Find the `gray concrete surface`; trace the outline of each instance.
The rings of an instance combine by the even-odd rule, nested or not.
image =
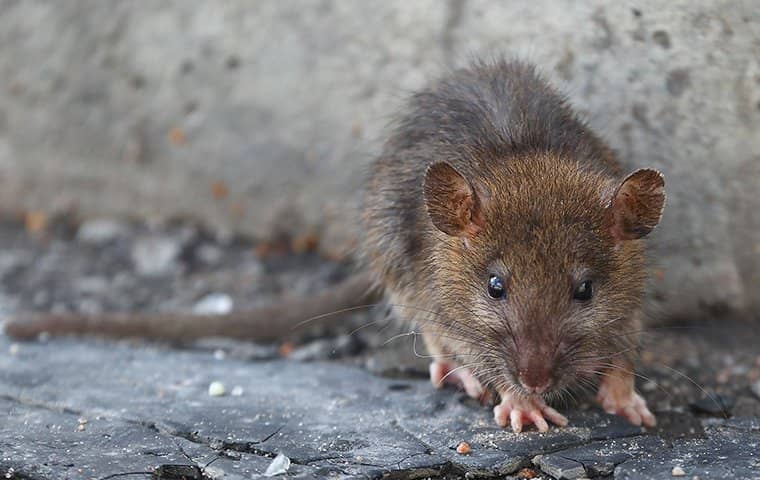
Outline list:
[[[281,360],[253,363],[215,357],[209,352],[183,352],[118,345],[58,341],[47,344],[25,344],[0,359],[0,410],[5,420],[0,427],[0,472],[11,478],[41,480],[105,478],[110,475],[144,472],[144,477],[167,466],[189,465],[204,473],[211,479],[261,478],[274,455],[283,454],[293,462],[286,478],[389,478],[407,479],[428,477],[461,478],[468,473],[479,478],[510,478],[524,468],[531,468],[535,478],[571,479],[612,475],[621,479],[667,479],[675,468],[681,468],[689,477],[760,479],[760,460],[756,448],[760,440],[760,423],[755,419],[709,420],[690,438],[666,441],[616,417],[590,412],[570,414],[571,425],[542,434],[532,431],[517,435],[494,424],[489,409],[446,391],[435,391],[427,381],[379,379],[359,369],[324,363],[301,363]],[[212,380],[238,387],[240,395],[212,397],[206,392]],[[461,441],[468,441],[473,451],[465,456],[455,451]],[[8,342],[0,336],[0,350],[8,350]]]
[[[63,2],[6,0],[0,4],[0,204],[4,210],[75,210],[84,215],[122,214],[156,219],[190,215],[215,228],[243,232],[265,238],[284,233],[319,233],[323,250],[340,253],[355,234],[351,213],[363,167],[377,150],[383,127],[406,94],[451,66],[463,65],[470,54],[517,54],[536,61],[619,152],[627,167],[654,166],[666,173],[669,196],[663,224],[654,236],[658,265],[651,312],[683,317],[757,312],[760,301],[760,12],[754,0],[700,0],[612,2],[535,0],[530,2],[446,1],[231,1],[225,2],[80,0]]]

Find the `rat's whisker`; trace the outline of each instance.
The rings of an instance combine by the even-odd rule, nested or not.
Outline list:
[[[311,322],[326,318],[332,316],[375,307],[382,305],[382,303],[373,303],[371,304],[367,304],[345,308],[322,314],[311,317],[297,323],[291,328],[294,330],[300,328]]]
[[[694,385],[705,395],[720,409],[723,414],[724,418],[728,418],[728,415],[726,411],[724,406],[711,394],[701,385],[689,376],[682,372],[666,365],[658,362],[658,366],[659,365],[673,372],[692,383]]]
[[[474,363],[472,364],[459,366],[449,371],[441,378],[441,382],[444,382],[447,377],[457,371],[471,367],[478,364]]]

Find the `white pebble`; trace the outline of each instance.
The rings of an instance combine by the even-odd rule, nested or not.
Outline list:
[[[210,383],[208,389],[208,394],[213,397],[222,396],[226,394],[226,388],[224,384],[215,380],[214,382]]]
[[[233,309],[233,300],[229,295],[221,293],[212,293],[204,297],[194,305],[193,310],[194,313],[200,315],[220,315],[228,313]]]
[[[15,356],[17,356],[19,354],[20,350],[20,346],[18,343],[14,343],[10,345],[9,350],[10,355]]]
[[[243,388],[240,386],[234,386],[231,391],[231,395],[234,396],[242,396],[244,392]]]
[[[119,221],[108,219],[93,219],[87,221],[80,225],[77,234],[77,238],[80,242],[93,245],[100,245],[108,243],[126,235],[128,231],[127,225]]]
[[[280,453],[274,458],[266,470],[264,476],[268,477],[272,477],[278,475],[283,474],[287,472],[291,464],[290,459],[286,456]]]
[[[181,252],[181,245],[176,239],[165,237],[145,237],[137,240],[132,248],[131,257],[138,274],[148,277],[156,277],[169,274],[178,269],[178,258]]]
[[[683,468],[679,466],[677,466],[672,468],[671,475],[674,477],[678,477],[685,476],[686,474]]]

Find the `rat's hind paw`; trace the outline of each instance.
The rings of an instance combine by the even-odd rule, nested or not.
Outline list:
[[[597,399],[606,413],[619,415],[625,418],[634,425],[638,426],[643,425],[647,427],[652,427],[656,426],[656,420],[654,416],[648,408],[644,399],[636,392],[631,388],[627,390],[616,388],[617,385],[602,381],[597,395]]]
[[[545,432],[549,430],[548,420],[559,426],[565,426],[568,422],[564,416],[554,409],[546,404],[543,399],[536,397],[527,398],[514,396],[508,393],[502,395],[501,403],[494,408],[494,418],[499,426],[506,427],[509,422],[512,428],[515,433],[520,433],[524,425],[535,424],[537,429],[541,432]]]
[[[453,363],[437,360],[430,364],[430,377],[431,381],[436,388],[440,388],[445,384],[451,384],[464,390],[468,396],[477,399],[482,399],[486,392],[481,384],[467,368],[458,367]]]

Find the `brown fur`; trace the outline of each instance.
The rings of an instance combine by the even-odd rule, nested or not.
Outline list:
[[[499,61],[456,72],[415,97],[370,173],[364,205],[365,258],[378,284],[382,285],[400,317],[418,324],[433,355],[454,356],[460,365],[469,365],[480,381],[500,391],[515,389],[519,370],[550,377],[555,392],[600,368],[600,361],[632,364],[638,339],[638,314],[645,279],[643,249],[640,241],[622,241],[643,236],[657,224],[664,199],[660,175],[645,169],[623,185],[612,153],[578,120],[563,100],[527,64]],[[576,283],[592,277],[596,293],[587,305],[573,301],[572,293]],[[487,296],[488,275],[499,274],[507,284],[507,299],[497,301]]]

